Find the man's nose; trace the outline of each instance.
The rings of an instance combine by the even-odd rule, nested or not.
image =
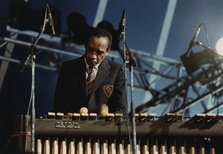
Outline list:
[[[97,58],[97,53],[95,52],[91,52],[90,55],[91,58]]]

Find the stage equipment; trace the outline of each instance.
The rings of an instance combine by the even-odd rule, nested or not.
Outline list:
[[[205,64],[209,64],[209,65],[213,64],[220,58],[218,54],[217,54],[212,50],[205,49],[205,50],[199,52],[193,53],[195,52],[191,51],[189,57],[187,52],[181,56],[181,59],[184,66],[188,74],[191,75],[196,71],[204,66]]]
[[[70,153],[93,153],[97,154],[102,153],[124,153],[128,154],[132,153],[129,138],[130,131],[129,126],[130,119],[121,115],[110,113],[106,116],[97,116],[97,114],[90,113],[86,116],[79,113],[74,113],[68,118],[61,113],[49,113],[48,116],[36,119],[36,127],[35,131],[36,137],[36,153],[40,154],[60,152],[65,154]],[[195,151],[201,154],[208,153],[213,154],[222,152],[223,122],[223,116],[214,114],[197,114],[192,117],[186,117],[181,114],[168,113],[161,117],[154,114],[136,114],[135,117],[137,138],[136,149],[137,154],[145,154],[168,153],[172,154],[177,153],[195,153]]]
[[[43,23],[40,29],[40,31],[32,44],[29,50],[29,52],[27,56],[25,62],[24,60],[23,66],[21,70],[22,73],[24,69],[25,69],[28,64],[30,64],[32,69],[31,75],[32,75],[31,91],[30,96],[29,104],[27,112],[27,116],[31,114],[31,137],[32,137],[31,151],[29,152],[35,153],[35,113],[36,115],[35,108],[35,67],[36,55],[38,51],[37,52],[36,46],[38,43],[41,37],[45,30],[45,27],[47,23],[50,23],[52,29],[52,33],[55,34],[55,33],[52,16],[50,11],[49,8],[48,4],[47,3],[45,10],[44,18]],[[31,113],[29,112],[31,108]]]

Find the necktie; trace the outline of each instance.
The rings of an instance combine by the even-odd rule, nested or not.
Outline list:
[[[88,96],[90,96],[90,94],[91,94],[93,90],[93,86],[96,75],[95,73],[95,69],[93,68],[89,68],[89,71],[87,79],[87,84]]]

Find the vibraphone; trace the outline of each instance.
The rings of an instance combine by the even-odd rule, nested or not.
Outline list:
[[[36,119],[36,154],[58,154],[56,153],[64,154],[130,154],[131,152],[131,123],[129,119],[119,114],[111,114],[102,117],[92,113],[90,114],[72,114],[69,118],[61,114],[51,113],[45,118]],[[136,114],[137,154],[218,154],[223,153],[222,146],[223,148],[223,115],[203,114],[198,114],[191,118],[186,119],[180,114],[172,114],[170,113],[162,117],[159,117],[153,114]]]

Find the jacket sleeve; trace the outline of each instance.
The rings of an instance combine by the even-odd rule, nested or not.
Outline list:
[[[60,69],[58,79],[57,81],[55,93],[53,105],[53,111],[56,112],[64,112],[66,111],[64,102],[66,102],[65,98],[66,99],[67,98],[66,95],[67,94],[66,89],[67,89],[66,86],[67,85],[66,82],[67,81],[66,78],[66,69],[64,65],[62,63],[62,65]]]
[[[113,93],[111,97],[113,97],[108,101],[110,102],[112,111],[110,112],[119,113],[123,113],[125,115],[129,114],[128,113],[128,109],[127,96],[126,89],[127,91],[126,84],[125,71],[122,65],[119,70],[115,80]]]

